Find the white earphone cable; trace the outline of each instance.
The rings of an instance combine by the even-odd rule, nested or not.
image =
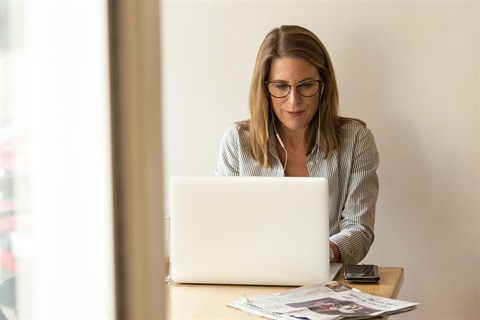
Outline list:
[[[285,162],[283,166],[283,171],[285,172],[288,160],[288,153],[285,146],[284,146],[283,142],[280,137],[276,129],[274,113],[273,112],[273,108],[271,108],[272,121],[274,130],[277,138],[281,146],[285,152],[286,157],[285,158]]]

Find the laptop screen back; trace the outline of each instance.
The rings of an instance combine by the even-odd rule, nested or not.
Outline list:
[[[305,178],[289,177],[285,178],[259,177],[172,177],[170,182],[171,248],[171,278],[174,282],[187,283],[243,284],[266,285],[301,285],[329,280],[329,268],[328,187],[327,180],[323,178]]]

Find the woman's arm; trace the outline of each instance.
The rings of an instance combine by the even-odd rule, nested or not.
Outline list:
[[[340,261],[345,264],[356,263],[360,262],[367,254],[374,240],[375,209],[379,188],[378,179],[376,171],[379,164],[379,157],[372,133],[368,129],[362,128],[355,137],[355,143],[351,157],[351,162],[350,173],[345,176],[348,177],[348,184],[346,198],[341,214],[340,229],[339,233],[329,238],[338,248],[340,256]]]

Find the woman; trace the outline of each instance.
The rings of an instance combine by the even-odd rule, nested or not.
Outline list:
[[[279,176],[326,177],[329,184],[330,244],[330,261],[348,264],[358,263],[365,257],[374,239],[375,206],[378,194],[378,179],[376,173],[379,160],[373,136],[362,121],[338,116],[338,92],[332,64],[326,49],[318,38],[307,29],[297,26],[283,26],[268,33],[261,46],[257,56],[249,98],[250,119],[235,124],[228,128],[223,137],[216,172],[219,176]]]

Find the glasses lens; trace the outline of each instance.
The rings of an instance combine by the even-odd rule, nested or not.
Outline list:
[[[297,85],[297,89],[300,95],[304,96],[305,97],[310,97],[314,95],[319,91],[320,85],[319,81],[306,81]]]
[[[275,82],[271,82],[269,83],[268,84],[268,90],[271,95],[278,98],[282,98],[288,95],[288,94],[290,90],[290,85],[286,84],[287,83]]]
[[[297,90],[300,95],[305,97],[309,97],[313,96],[319,92],[320,86],[320,81],[314,80],[310,80],[312,81],[307,81],[297,84],[296,87]],[[291,87],[289,84],[281,82],[269,82],[267,84],[268,92],[273,96],[277,98],[284,98],[290,93]]]

